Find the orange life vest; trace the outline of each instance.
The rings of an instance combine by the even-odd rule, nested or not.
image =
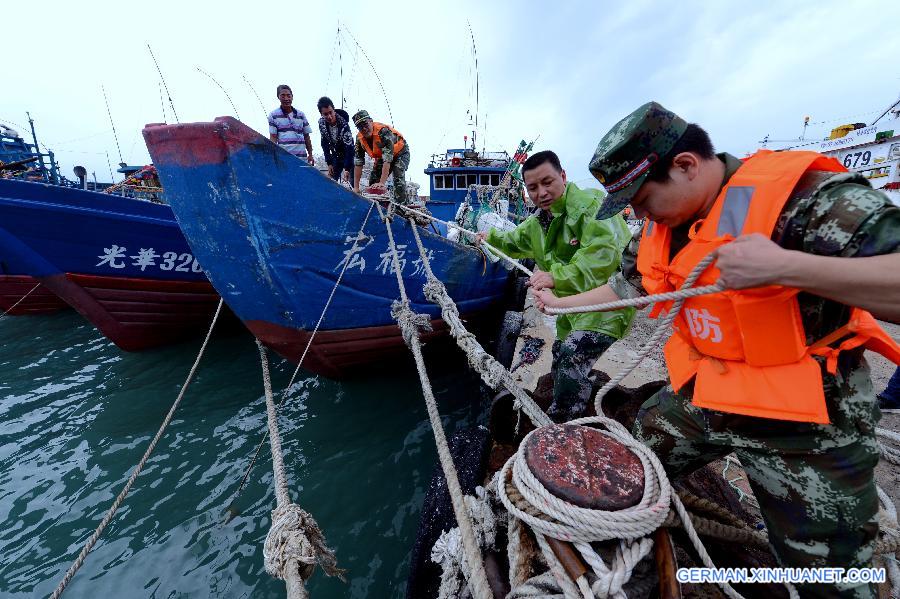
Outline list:
[[[368,155],[374,159],[377,160],[382,158],[382,149],[378,142],[379,138],[379,133],[382,128],[387,128],[397,136],[398,140],[393,146],[394,157],[405,147],[405,141],[401,133],[392,127],[378,122],[373,122],[372,127],[372,139],[375,140],[374,147],[370,145],[368,140],[362,133],[358,133],[358,138],[363,148]]]
[[[674,390],[678,390],[695,377],[693,405],[723,412],[775,419],[828,424],[828,417],[820,368],[813,355],[825,356],[828,371],[836,372],[838,352],[864,346],[900,365],[900,346],[888,336],[869,313],[855,307],[847,324],[808,347],[797,300],[798,289],[773,285],[764,288],[726,292],[687,299],[674,323],[675,332],[665,346],[665,358]],[[800,178],[808,171],[843,172],[847,170],[834,159],[812,152],[777,152],[761,151],[748,158],[723,188],[706,218],[693,223],[688,244],[670,261],[671,230],[664,225],[647,221],[644,226],[637,262],[645,290],[651,294],[679,289],[695,265],[712,251],[743,234],[760,233],[770,238],[779,217]],[[694,286],[713,284],[719,277],[719,270],[713,265],[700,276]],[[651,317],[672,306],[670,302],[655,304]]]

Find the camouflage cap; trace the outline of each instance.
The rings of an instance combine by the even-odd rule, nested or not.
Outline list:
[[[687,123],[677,115],[655,102],[647,102],[620,121],[606,133],[599,143],[589,165],[589,169],[593,175],[605,188],[608,193],[601,206],[596,218],[601,219],[609,218],[622,211],[630,202],[645,180],[651,166],[670,152],[687,128]]]
[[[359,129],[366,120],[371,120],[369,113],[365,110],[360,110],[354,114],[352,118],[354,125]]]

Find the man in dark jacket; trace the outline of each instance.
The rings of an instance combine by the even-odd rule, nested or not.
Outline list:
[[[341,111],[336,110],[331,99],[327,97],[323,97],[318,100],[317,106],[321,116],[318,123],[321,136],[321,144],[328,168],[328,173],[331,178],[348,182],[353,163],[354,139],[346,117],[341,115]]]

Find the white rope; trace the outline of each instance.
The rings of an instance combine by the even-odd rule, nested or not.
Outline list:
[[[429,259],[421,240],[417,228],[413,226],[412,231],[421,257],[426,278],[426,283],[423,287],[425,297],[440,307],[443,319],[448,326],[452,335],[460,348],[466,355],[470,365],[476,370],[488,386],[495,390],[501,383],[515,398],[515,408],[523,410],[536,427],[551,424],[552,420],[518,384],[509,371],[484,350],[473,334],[466,329],[461,319],[457,308],[442,282],[436,278],[431,268]]]
[[[392,206],[404,211],[415,214],[419,216],[444,225],[450,228],[454,228],[470,237],[475,238],[478,234],[468,230],[453,222],[441,220],[428,213],[421,212],[407,206],[388,201]],[[511,266],[521,271],[528,276],[533,276],[533,272],[524,266],[518,261],[510,257],[497,248],[482,240],[479,244],[489,251],[505,261]],[[377,201],[367,197],[368,201]]]
[[[23,301],[33,292],[41,286],[41,283],[39,282],[32,288],[22,297],[17,301],[7,310],[0,314],[0,320],[1,320],[10,313]]]
[[[698,296],[719,293],[727,289],[719,282],[711,285],[693,288],[683,285],[679,290],[633,298],[622,299],[610,302],[582,306],[559,308],[546,307],[544,311],[548,314],[553,315],[615,310],[630,307],[644,307],[658,302],[662,302],[685,299]],[[710,262],[714,259],[708,258]]]
[[[900,434],[890,430],[879,427],[875,427],[876,437],[880,453],[885,460],[891,464],[900,466],[900,449],[887,443],[890,442],[900,444]]]
[[[662,337],[668,333],[670,326],[682,308],[684,301],[697,279],[716,258],[712,253],[702,259],[691,271],[679,290],[671,294],[681,294],[666,315],[660,319],[656,328],[644,345],[615,376],[610,379],[597,393],[594,400],[595,410],[598,415],[602,415],[602,401],[604,397],[632,372],[657,345],[661,341]],[[713,287],[718,287],[720,283],[716,283]]]
[[[649,448],[635,439],[624,426],[611,419],[603,417],[590,417],[570,421],[569,425],[601,426],[600,432],[625,445],[641,460],[645,476],[643,496],[636,506],[612,512],[583,508],[556,497],[541,484],[528,469],[523,450],[528,438],[523,441],[518,451],[503,467],[497,493],[510,514],[532,527],[536,534],[571,542],[594,573],[590,591],[597,597],[624,597],[622,587],[628,582],[634,567],[650,550],[652,542],[647,536],[664,522],[671,506],[676,511],[691,542],[706,567],[715,567],[708,553],[699,538],[679,497],[672,491],[661,462]],[[590,542],[620,539],[620,545],[610,565],[606,565],[602,558],[591,548]],[[722,584],[723,592],[734,599],[742,597],[729,584]],[[560,589],[566,598],[572,593],[564,589],[568,581],[559,579]],[[792,598],[798,596],[792,586],[786,585]],[[549,565],[556,557],[544,554]],[[546,579],[539,585],[546,588]]]
[[[457,526],[441,533],[431,551],[431,561],[443,567],[438,595],[438,599],[458,599],[462,594],[466,582],[471,576],[471,568],[466,557],[462,544],[460,528]],[[493,549],[495,545],[497,524],[492,505],[489,491],[478,485],[474,496],[466,495],[464,499],[471,517],[475,534],[480,547]]]
[[[528,468],[524,450],[529,438],[538,431],[533,431],[522,441],[517,452],[501,469],[497,495],[511,515],[529,525],[535,533],[545,558],[556,578],[564,595],[568,597],[575,592],[575,586],[561,568],[554,567],[557,559],[542,537],[549,537],[572,543],[593,572],[594,580],[590,585],[592,596],[603,597],[623,597],[622,588],[629,580],[634,567],[652,549],[652,541],[646,537],[660,527],[668,515],[673,494],[660,461],[649,448],[637,442],[620,423],[604,417],[592,417],[570,421],[570,425],[596,425],[601,433],[627,446],[641,461],[644,473],[644,491],[641,500],[634,506],[622,510],[610,511],[582,508],[557,497],[543,486]],[[623,540],[612,562],[608,567],[589,543],[611,539]],[[519,494],[515,501],[509,496],[512,490]],[[580,590],[576,596],[584,595]]]
[[[177,397],[145,452],[122,489],[91,536],[50,597],[50,599],[57,599],[64,591],[75,574],[81,566],[126,497],[166,429],[192,381],[210,339],[223,305],[221,297],[208,331],[195,360]]]
[[[431,426],[434,434],[440,463],[444,473],[454,512],[459,527],[466,558],[471,569],[470,588],[475,599],[493,599],[493,594],[488,584],[480,549],[477,541],[445,435],[422,355],[419,337],[419,326],[428,323],[427,315],[416,314],[412,312],[405,289],[390,220],[385,218],[380,205],[376,204],[388,234],[388,243],[392,258],[401,298],[392,308],[392,315],[397,320],[405,341],[412,351],[416,364]],[[410,227],[415,231],[417,225],[409,223]]]
[[[272,513],[272,524],[265,540],[263,551],[265,570],[274,577],[285,580],[288,599],[298,599],[308,597],[304,582],[312,575],[316,562],[321,565],[326,574],[342,578],[343,571],[337,568],[335,554],[328,548],[321,530],[312,516],[298,505],[290,501],[276,412],[266,351],[262,343],[256,340],[260,355],[265,393],[268,429],[271,448],[277,507]]]
[[[876,489],[881,505],[879,516],[881,516],[880,529],[883,534],[887,537],[897,537],[899,533],[898,515],[897,510],[892,500],[879,485]],[[891,599],[897,599],[900,595],[900,567],[898,564],[895,552],[886,552],[879,556],[884,562],[888,577],[891,586],[890,595]]]

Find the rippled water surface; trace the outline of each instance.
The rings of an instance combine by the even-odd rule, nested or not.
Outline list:
[[[0,319],[0,557],[0,594],[4,597],[48,597],[126,481],[173,402],[199,348],[200,341],[138,354],[121,352],[74,312],[45,316]],[[263,569],[262,546],[274,504],[270,453],[266,445],[236,505],[241,513],[225,524],[223,514],[265,428],[265,409],[258,353],[248,333],[215,334],[196,378],[167,431],[118,514],[67,589],[64,597],[284,597],[284,583],[270,578]],[[414,539],[423,497],[436,462],[433,437],[427,421],[418,379],[408,361],[360,380],[339,383],[302,373],[282,410],[279,421],[292,498],[315,516],[348,575],[347,585],[316,572],[309,584],[311,597],[404,597],[409,551]],[[432,372],[432,381],[448,432],[474,423],[481,414],[478,387],[461,360],[445,358]],[[272,357],[274,389],[286,386],[293,366]]]

